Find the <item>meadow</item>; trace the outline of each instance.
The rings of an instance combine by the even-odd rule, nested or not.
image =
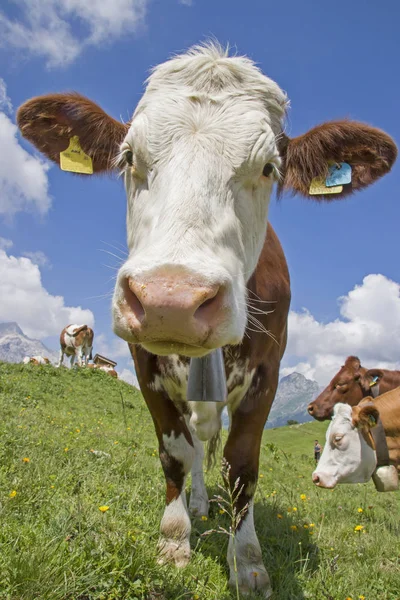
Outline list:
[[[130,386],[99,371],[61,369],[0,363],[0,600],[226,600],[237,598],[227,590],[226,536],[218,533],[203,536],[206,531],[229,526],[228,518],[214,502],[208,520],[193,520],[191,565],[182,570],[156,564],[156,547],[159,525],[164,505],[164,480],[158,457],[157,442],[152,423],[140,393]],[[275,600],[400,600],[400,493],[378,494],[372,484],[340,487],[332,491],[317,489],[311,482],[313,440],[324,441],[325,424],[315,422],[265,431],[260,460],[260,477],[255,499],[255,519],[265,563],[272,579]],[[218,465],[206,475],[210,496],[220,493]]]

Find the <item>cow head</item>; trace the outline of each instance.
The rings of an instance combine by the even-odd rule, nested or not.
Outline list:
[[[359,358],[351,356],[346,359],[345,363],[334,377],[329,384],[313,402],[309,404],[308,409],[309,414],[317,420],[323,421],[331,418],[334,406],[338,403],[346,403],[352,406],[356,405],[365,397],[370,395],[373,385],[377,385],[383,376],[383,372],[378,369],[373,369],[367,370],[361,366]]]
[[[370,479],[376,467],[376,452],[370,429],[375,426],[379,417],[379,411],[370,403],[352,407],[347,404],[339,403],[334,406],[334,414],[326,434],[326,443],[318,465],[312,476],[313,481],[318,487],[333,488],[340,483],[365,483]]]
[[[78,136],[82,150],[92,158],[94,173],[119,170],[124,178],[128,204],[127,220],[129,256],[118,275],[113,302],[114,331],[128,342],[139,343],[155,354],[181,353],[190,356],[203,356],[216,347],[239,343],[243,337],[247,320],[246,303],[246,283],[254,271],[265,240],[269,202],[273,183],[277,181],[281,191],[288,189],[308,196],[311,179],[327,174],[329,163],[345,161],[352,165],[352,180],[335,199],[368,185],[390,170],[396,156],[396,147],[390,137],[381,131],[356,122],[346,121],[326,123],[297,138],[290,139],[282,132],[288,98],[277,84],[263,75],[251,61],[242,57],[230,57],[217,46],[206,45],[174,58],[153,70],[144,93],[129,124],[118,123],[91,101],[77,94],[59,94],[33,98],[18,110],[18,123],[23,135],[52,160],[58,163],[72,136]]]

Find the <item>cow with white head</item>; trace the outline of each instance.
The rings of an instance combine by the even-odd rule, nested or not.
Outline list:
[[[190,559],[190,522],[186,506],[185,481],[192,468],[192,491],[189,510],[197,515],[208,514],[208,500],[202,472],[203,441],[210,441],[213,449],[221,426],[222,403],[187,402],[186,392],[189,357],[203,357],[216,348],[223,348],[228,386],[227,404],[232,423],[224,452],[230,471],[231,486],[240,480],[237,508],[243,515],[236,534],[237,576],[234,566],[232,540],[227,551],[233,586],[238,578],[242,593],[257,589],[267,598],[271,592],[253,522],[253,496],[256,487],[261,436],[276,391],[280,363],[286,344],[290,291],[289,276],[283,251],[271,226],[267,227],[269,202],[274,182],[278,182],[281,191],[288,189],[308,196],[312,180],[326,177],[331,163],[347,163],[352,169],[351,183],[314,195],[316,199],[340,198],[368,185],[389,171],[396,157],[396,146],[386,133],[351,120],[326,123],[297,138],[289,139],[283,131],[288,98],[275,82],[263,75],[250,59],[230,56],[217,45],[207,44],[176,57],[154,69],[130,123],[124,124],[115,121],[93,102],[77,94],[58,94],[32,98],[19,109],[18,121],[22,134],[50,159],[60,164],[60,155],[77,136],[82,151],[91,159],[94,173],[119,170],[123,173],[128,203],[127,216],[128,259],[119,271],[113,301],[114,332],[129,342],[142,392],[154,420],[167,487],[165,512],[161,524],[160,557],[181,566]]]

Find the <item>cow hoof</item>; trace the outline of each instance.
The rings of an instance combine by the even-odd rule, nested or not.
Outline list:
[[[272,590],[270,580],[267,571],[263,565],[249,565],[244,568],[239,568],[239,572],[237,573],[238,587],[241,595],[245,596],[249,594],[257,593],[261,598],[268,599],[272,596]],[[229,586],[231,590],[235,592],[237,588],[236,583],[236,576],[231,574],[229,581]]]
[[[191,514],[195,517],[201,518],[203,516],[208,516],[209,510],[209,503],[208,499],[206,499],[199,497],[194,497],[191,494],[189,505],[189,510]]]
[[[157,562],[160,564],[174,563],[176,567],[181,568],[185,567],[189,562],[191,553],[189,540],[185,540],[181,542],[174,540],[162,538],[159,542],[158,547],[159,557]]]

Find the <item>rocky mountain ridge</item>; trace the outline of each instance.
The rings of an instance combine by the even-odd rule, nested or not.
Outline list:
[[[32,356],[39,355],[47,357],[54,363],[58,360],[58,353],[49,349],[39,340],[32,339],[25,335],[24,333],[16,322],[9,322],[7,323],[0,323],[0,360],[6,362],[17,363],[21,362],[25,356]]]

